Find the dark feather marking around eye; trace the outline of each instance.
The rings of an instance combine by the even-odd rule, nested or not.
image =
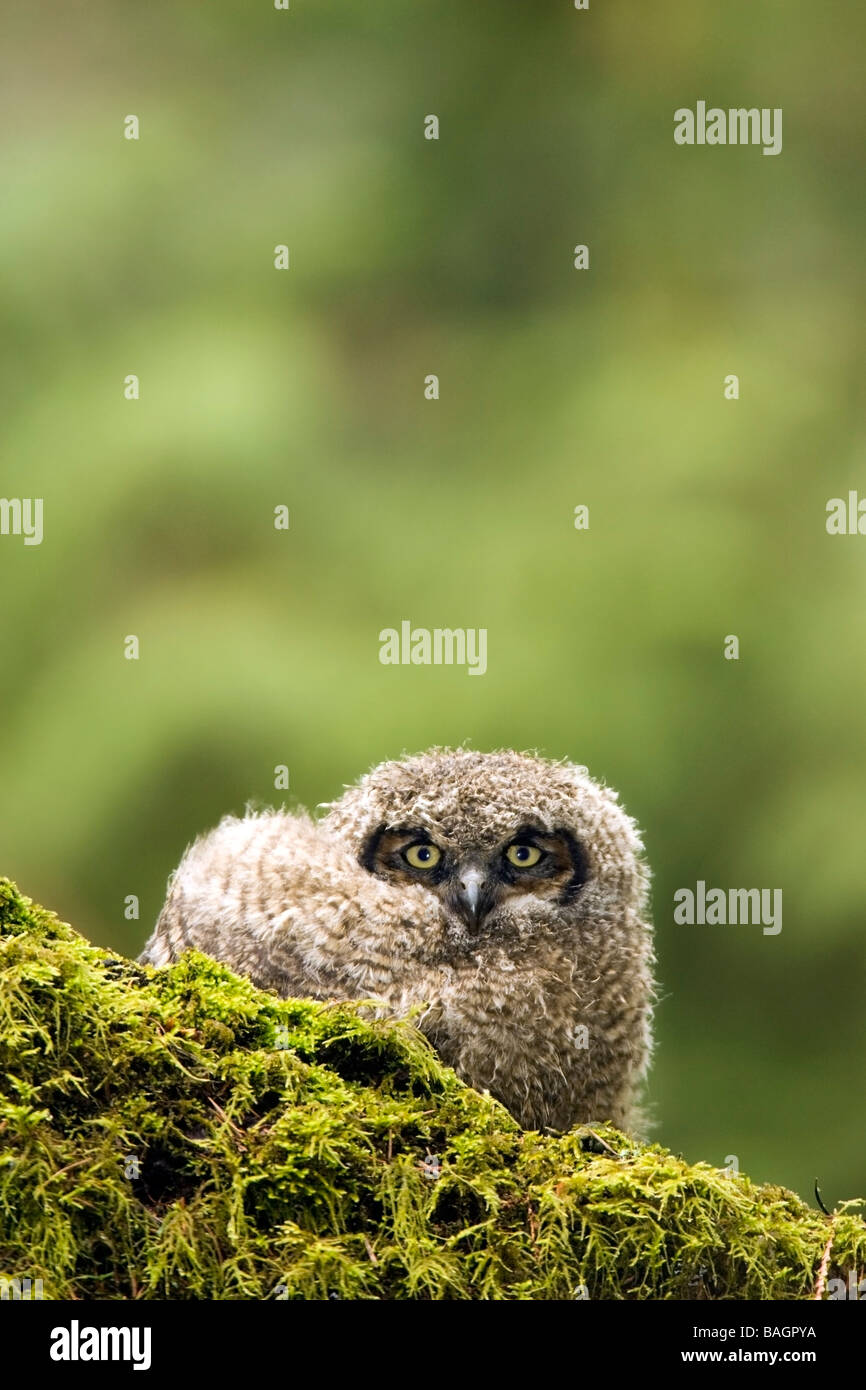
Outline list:
[[[524,870],[517,869],[517,876],[532,875],[539,877],[550,877],[557,872],[552,861],[562,857],[561,850],[550,849],[551,841],[558,841],[565,850],[572,870],[570,878],[564,886],[560,898],[563,903],[573,899],[591,876],[589,858],[585,848],[567,828],[557,828],[549,832],[528,824],[521,827],[510,840],[509,844],[524,843],[540,848],[545,856],[537,866],[529,866]],[[510,878],[513,870],[507,874]]]
[[[542,858],[537,864],[524,867],[513,865],[507,859],[507,846],[503,852],[498,871],[507,883],[520,884],[532,879],[539,880],[559,878],[566,874],[570,875],[559,892],[559,901],[566,903],[573,899],[590,877],[589,858],[584,848],[568,829],[560,828],[549,831],[525,823],[510,838],[508,845],[526,844],[542,850]]]
[[[369,836],[361,848],[359,855],[359,862],[364,869],[371,873],[375,873],[376,855],[380,842],[387,829],[386,825],[379,825]]]
[[[437,864],[428,868],[412,866],[405,858],[405,851],[413,844],[429,844],[435,848],[439,848],[422,827],[380,825],[368,838],[361,848],[358,858],[361,866],[376,877],[387,879],[392,872],[398,872],[413,880],[429,883],[440,883],[447,874],[447,858],[443,852]],[[405,843],[395,845],[390,851],[384,842],[391,838]]]
[[[574,870],[572,877],[564,889],[562,896],[562,901],[567,902],[573,899],[590,878],[590,865],[588,855],[583,845],[567,830],[563,830],[559,833],[567,845]]]

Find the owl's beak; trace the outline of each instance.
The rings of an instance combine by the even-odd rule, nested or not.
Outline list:
[[[458,911],[470,929],[476,929],[487,910],[486,896],[484,892],[485,874],[479,869],[469,868],[460,873],[459,884],[456,895]]]

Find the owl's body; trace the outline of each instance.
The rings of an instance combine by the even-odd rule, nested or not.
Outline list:
[[[580,1121],[607,1120],[628,1128],[650,1048],[652,940],[644,915],[648,882],[636,829],[611,792],[595,784],[581,768],[516,754],[436,751],[378,767],[330,807],[322,821],[275,812],[228,820],[191,847],[173,878],[166,904],[141,960],[165,966],[191,945],[283,996],[380,1000],[395,1017],[420,1008],[415,1020],[447,1063],[468,1083],[499,1098],[525,1127],[565,1129]]]

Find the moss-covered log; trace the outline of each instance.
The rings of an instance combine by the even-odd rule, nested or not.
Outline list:
[[[866,1260],[866,1224],[850,1209],[825,1217],[782,1188],[757,1185],[704,1164],[690,1165],[657,1146],[639,1146],[611,1129],[548,1136],[522,1132],[498,1103],[465,1087],[409,1025],[371,1021],[353,1006],[278,1000],[202,956],[191,955],[168,971],[148,971],[90,943],[0,879],[0,1279],[41,1279],[45,1298],[108,1299],[341,1299],[808,1298],[821,1278],[862,1276]]]

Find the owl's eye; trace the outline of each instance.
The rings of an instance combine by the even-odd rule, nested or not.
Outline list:
[[[510,845],[506,852],[506,857],[511,864],[520,868],[532,867],[538,863],[542,856],[542,851],[534,846],[527,844],[517,843]]]
[[[403,852],[406,862],[412,867],[418,869],[430,869],[436,866],[441,858],[441,852],[435,845],[425,842],[420,842],[407,847]]]

